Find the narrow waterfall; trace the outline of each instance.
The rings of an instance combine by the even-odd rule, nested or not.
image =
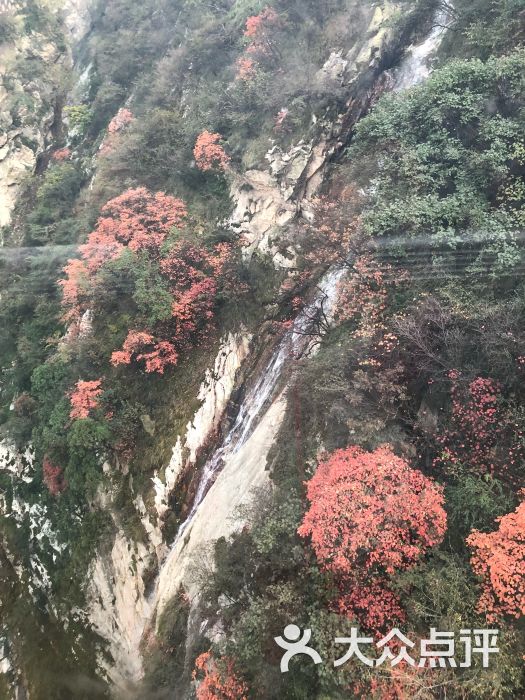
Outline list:
[[[420,83],[426,79],[432,70],[429,64],[429,59],[438,49],[444,37],[448,23],[450,19],[450,11],[445,8],[440,8],[435,15],[432,28],[428,36],[419,44],[410,48],[401,64],[395,73],[394,91],[402,91]]]
[[[291,329],[288,330],[274,352],[267,367],[245,397],[240,407],[236,420],[221,444],[204,466],[191,510],[185,521],[180,526],[174,546],[190,525],[199,507],[205,497],[217,473],[229,455],[236,454],[247,441],[262,410],[273,396],[287,361],[303,354],[312,340],[311,328],[313,321],[320,311],[329,316],[332,311],[336,298],[338,282],[343,273],[343,269],[328,271],[321,281],[317,292],[313,300],[296,318]]]
[[[213,697],[299,700],[420,694],[525,698],[525,607],[525,547],[518,552],[525,518],[525,392],[525,277],[525,163],[523,98],[525,87],[525,0],[332,0],[139,0],[0,0],[0,371],[0,700],[208,700]],[[395,668],[396,632],[405,633],[413,674]],[[366,635],[362,659],[339,642],[353,634]],[[445,634],[449,653],[435,651],[436,634]],[[513,586],[499,579],[514,572]]]

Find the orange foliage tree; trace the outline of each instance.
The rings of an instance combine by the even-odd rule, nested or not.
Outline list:
[[[101,380],[89,381],[85,381],[79,380],[70,396],[71,407],[70,416],[73,419],[86,419],[91,411],[99,406],[99,398],[103,391],[101,387]]]
[[[119,257],[126,248],[137,252],[144,248],[157,254],[173,227],[181,227],[187,214],[185,204],[179,199],[160,192],[153,194],[145,188],[129,189],[121,195],[111,200],[103,207],[101,216],[94,231],[90,233],[86,243],[80,247],[81,259],[70,259],[65,267],[66,279],[58,281],[63,293],[62,303],[66,311],[64,320],[71,321],[78,320],[90,304],[89,295],[98,286],[95,275],[104,264]]]
[[[113,149],[121,132],[133,121],[134,117],[133,113],[128,108],[120,108],[108,125],[107,134],[100,147],[100,155],[108,155]]]
[[[130,364],[134,354],[136,362],[145,361],[145,372],[157,372],[163,375],[165,368],[169,365],[176,365],[178,360],[178,355],[173,344],[168,341],[157,340],[149,333],[137,331],[129,331],[128,335],[123,345],[123,350],[112,352],[111,363],[115,366],[122,364]]]
[[[245,682],[238,678],[235,673],[233,661],[229,659],[223,659],[220,667],[212,657],[210,652],[204,652],[195,660],[195,669],[193,673],[194,680],[198,680],[200,676],[203,676],[199,683],[196,693],[197,700],[247,700],[248,687]]]
[[[399,278],[395,279],[393,270],[390,266],[379,264],[371,255],[363,254],[356,258],[349,272],[340,283],[336,315],[336,319],[341,322],[354,320],[359,321],[358,336],[371,337],[379,330],[384,330],[382,320],[387,304],[389,289]]]
[[[388,577],[396,572],[410,569],[430,548],[442,542],[446,528],[446,517],[442,487],[418,471],[411,468],[406,461],[396,456],[387,445],[368,453],[355,445],[336,451],[320,464],[315,474],[307,484],[307,496],[310,506],[298,531],[301,536],[310,538],[313,549],[321,567],[333,574],[341,592],[336,607],[374,631],[403,616],[398,600],[388,587]]]
[[[63,475],[63,471],[61,467],[52,463],[51,459],[46,455],[43,460],[43,480],[51,495],[57,496],[65,490],[67,486]]]
[[[466,541],[472,551],[471,564],[474,572],[482,578],[482,594],[478,603],[479,612],[485,613],[490,623],[505,615],[516,618],[525,616],[525,500],[515,511],[497,519],[499,526],[495,532],[485,533],[475,530],[469,536]]]
[[[231,160],[220,143],[221,139],[221,135],[217,133],[212,133],[206,130],[197,137],[193,152],[196,164],[199,169],[203,171],[218,170],[224,171]]]
[[[67,160],[71,157],[71,150],[65,146],[64,148],[58,149],[51,154],[52,159],[57,162],[61,162]]]
[[[359,212],[362,206],[362,196],[354,187],[348,186],[340,192],[336,202],[323,197],[313,201],[313,223],[306,226],[301,244],[306,270],[311,272],[329,265],[344,268],[346,272],[339,283],[335,320],[341,322],[353,321],[357,326],[357,334],[363,337],[371,338],[385,332],[387,325],[384,319],[389,297],[397,286],[408,281],[406,272],[381,261],[373,249],[374,245],[361,226]]]
[[[247,17],[244,35],[246,45],[244,54],[237,60],[237,71],[236,78],[241,80],[248,81],[254,78],[258,65],[278,55],[274,40],[275,32],[280,23],[281,19],[273,7],[267,7],[260,14]]]
[[[82,260],[76,259],[70,259],[64,269],[67,275],[65,279],[58,282],[62,289],[62,305],[66,310],[64,316],[64,320],[78,323],[84,310],[82,302],[82,298],[88,290],[88,272],[85,264]]]
[[[451,384],[452,411],[449,424],[437,437],[439,454],[434,461],[434,466],[456,474],[462,468],[482,475],[488,473],[513,482],[522,480],[521,467],[523,460],[523,432],[505,401],[500,384],[491,378],[478,377],[467,383],[461,382],[461,373],[452,369],[448,374]]]
[[[117,133],[130,123],[132,122],[134,117],[132,112],[126,108],[121,108],[114,117],[113,117],[108,126],[108,132],[111,134]]]
[[[95,272],[107,261],[120,255],[125,247],[136,252],[145,249],[156,253],[173,228],[180,228],[185,221],[187,214],[186,206],[182,200],[161,192],[151,193],[145,187],[127,190],[121,195],[109,201],[104,207],[96,228],[89,236],[86,244],[81,247],[82,256],[90,272]]]
[[[341,577],[336,577],[339,590],[338,598],[331,604],[334,611],[353,620],[357,619],[362,626],[377,634],[396,626],[405,619],[406,615],[399,598],[390,588],[387,576],[377,576],[366,582],[362,581],[363,576],[356,575],[351,578],[347,576]]]
[[[127,272],[131,276],[130,289],[134,289],[134,270],[141,269],[147,279],[157,279],[171,305],[165,318],[152,320],[145,311],[145,317],[137,319],[139,328],[130,329],[122,348],[113,352],[111,359],[112,365],[129,364],[133,360],[144,363],[146,371],[163,373],[166,367],[176,364],[181,353],[201,342],[208,335],[212,325],[220,284],[227,286],[226,271],[232,257],[232,246],[228,243],[218,243],[210,249],[194,239],[183,236],[180,230],[187,220],[186,207],[181,200],[161,192],[152,193],[144,188],[138,188],[124,193],[106,204],[95,229],[81,248],[81,260],[70,260],[65,268],[66,278],[61,282],[66,321],[78,324],[84,312],[104,297],[105,271],[108,265],[125,255],[133,255]]]
[[[246,27],[244,32],[244,36],[247,42],[247,46],[246,51],[251,54],[262,55],[266,55],[274,51],[273,34],[275,28],[279,21],[279,16],[273,7],[266,7],[260,14],[248,17],[246,21]]]
[[[130,330],[121,350],[113,353],[111,359],[112,365],[129,364],[133,358],[138,362],[144,361],[146,372],[156,372],[162,374],[167,366],[177,364],[181,352],[189,349],[204,340],[211,329],[220,281],[231,258],[231,245],[224,243],[218,244],[210,251],[187,240],[178,240],[159,262],[159,271],[166,280],[173,299],[170,319],[160,324],[155,332]]]
[[[326,197],[320,197],[312,200],[312,223],[305,225],[301,243],[306,266],[309,269],[320,266],[335,265],[348,267],[351,260],[363,253],[368,240],[363,236],[360,225],[359,212],[362,205],[362,195],[354,186],[349,186],[342,189],[335,201]]]
[[[236,64],[237,66],[236,79],[239,80],[247,81],[251,80],[254,76],[256,72],[256,64],[253,58],[246,56],[240,56]]]

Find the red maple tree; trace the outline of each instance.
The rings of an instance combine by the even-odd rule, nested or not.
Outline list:
[[[515,511],[497,519],[499,526],[495,532],[485,533],[475,530],[469,536],[466,541],[472,551],[471,564],[474,571],[482,580],[482,594],[478,603],[478,611],[486,614],[488,621],[493,623],[504,615],[516,618],[525,616],[525,501],[519,505]],[[521,495],[525,496],[524,490]]]
[[[84,262],[78,259],[70,259],[64,269],[66,274],[66,278],[57,282],[62,289],[62,305],[66,310],[64,316],[64,320],[70,322],[78,322],[85,308],[84,297],[89,288],[88,271]]]
[[[310,538],[316,557],[322,568],[333,574],[341,592],[336,608],[359,620],[363,625],[375,631],[388,621],[403,618],[398,599],[388,588],[388,577],[396,572],[405,570],[417,563],[427,550],[442,541],[446,528],[446,517],[442,487],[418,471],[411,468],[406,461],[396,456],[389,446],[382,446],[369,453],[355,446],[336,451],[320,464],[315,474],[307,484],[307,495],[310,505],[298,530],[301,536]]]
[[[324,567],[337,573],[351,574],[356,567],[380,571],[390,574],[407,568],[416,563],[426,550],[442,541],[446,527],[446,514],[443,508],[443,488],[410,466],[406,461],[396,456],[387,445],[368,453],[355,445],[335,452],[321,464],[307,486],[307,497],[311,504],[298,533],[310,537],[317,557]]]
[[[108,126],[108,131],[111,135],[119,132],[126,126],[133,121],[134,115],[129,109],[125,108],[121,108],[117,113],[111,120]]]
[[[199,134],[196,140],[193,153],[197,167],[202,171],[219,170],[224,171],[230,162],[230,158],[220,143],[221,139],[221,135],[217,133],[212,133],[206,130]]]
[[[65,268],[66,278],[59,281],[63,293],[62,302],[65,312],[65,320],[71,322],[79,319],[84,311],[89,307],[89,291],[93,292],[97,287],[97,281],[95,275],[105,263],[118,258],[127,247],[134,251],[145,249],[157,254],[172,228],[180,227],[184,223],[187,213],[184,203],[179,199],[161,192],[151,193],[145,188],[129,189],[121,195],[109,201],[103,208],[95,230],[89,234],[86,244],[80,246],[81,260],[75,259],[69,260]]]
[[[225,243],[217,244],[211,252],[185,238],[176,242],[167,254],[159,262],[159,270],[168,283],[173,299],[170,319],[159,326],[158,332],[140,331],[130,331],[121,350],[114,352],[111,359],[112,365],[128,364],[134,359],[138,362],[144,361],[146,372],[157,372],[162,374],[166,367],[176,365],[181,352],[185,351],[205,340],[212,327],[219,283],[231,258],[231,246]]]
[[[357,619],[363,627],[378,633],[383,630],[390,629],[406,619],[406,615],[399,598],[391,589],[387,576],[377,576],[365,582],[360,581],[358,576],[351,578],[344,576],[339,583],[340,594],[332,605],[334,611],[352,619]]]
[[[273,32],[275,27],[279,21],[279,16],[273,7],[266,7],[260,14],[248,17],[246,21],[246,26],[244,36],[247,41],[247,52],[253,54],[265,55],[273,51],[274,48],[272,38]]]
[[[260,14],[247,17],[244,35],[246,46],[243,54],[238,58],[236,78],[247,82],[254,78],[259,66],[270,61],[277,56],[278,52],[275,45],[275,31],[282,20],[273,7],[266,7]]]
[[[195,238],[177,231],[186,221],[186,207],[181,200],[161,192],[153,194],[144,188],[126,191],[106,204],[95,229],[81,248],[82,260],[70,260],[65,269],[67,277],[60,282],[63,292],[62,303],[66,310],[65,318],[68,322],[79,324],[83,313],[97,304],[97,299],[103,297],[105,280],[104,268],[129,250],[135,255],[138,263],[163,285],[163,290],[171,296],[171,313],[168,318],[152,322],[147,317],[138,319],[142,329],[130,329],[121,349],[114,351],[111,358],[112,365],[128,364],[133,361],[144,362],[146,371],[163,373],[166,367],[175,365],[181,352],[187,351],[207,338],[213,326],[214,313],[220,289],[227,290],[232,283],[227,273],[232,259],[232,244],[223,242],[209,248]]]
[[[434,466],[449,472],[456,473],[463,468],[479,474],[489,473],[514,482],[521,479],[519,467],[523,460],[523,434],[521,426],[516,422],[504,399],[501,384],[490,378],[478,377],[467,383],[461,381],[461,373],[452,369],[448,374],[451,381],[451,389],[452,409],[449,423],[437,438],[439,454],[434,461]]]
[[[126,191],[121,195],[109,201],[102,209],[102,214],[93,233],[89,236],[86,244],[81,247],[82,257],[86,262],[86,266],[91,272],[95,271],[107,260],[117,257],[126,246],[135,251],[145,249],[157,252],[173,228],[180,228],[185,221],[187,214],[186,206],[182,200],[162,192],[151,193],[144,186]]]
[[[133,113],[128,108],[120,108],[108,124],[107,133],[99,149],[99,155],[106,156],[112,152],[119,138],[119,134],[133,121],[134,117]]]
[[[234,670],[234,665],[232,660],[228,659],[222,659],[220,666],[213,658],[210,652],[204,652],[195,660],[195,668],[193,675],[194,680],[198,680],[199,676],[203,676],[198,685],[196,692],[197,700],[247,700],[248,687],[245,682],[238,678]]]
[[[58,149],[51,154],[52,159],[57,162],[62,162],[69,159],[71,156],[71,150],[65,146],[64,148]]]
[[[146,373],[157,372],[162,375],[167,366],[177,364],[178,358],[178,354],[173,344],[168,341],[158,340],[157,342],[152,335],[146,332],[138,331],[129,331],[128,335],[123,345],[123,350],[112,352],[111,363],[115,366],[122,364],[130,364],[134,355],[137,362],[144,361]]]
[[[388,288],[394,280],[392,268],[386,265],[380,265],[371,255],[363,254],[357,258],[348,274],[344,277],[339,286],[336,319],[340,322],[359,320],[359,327],[356,332],[358,336],[371,337],[379,330],[384,330],[383,317],[389,292]]]
[[[101,387],[101,379],[92,381],[78,381],[74,389],[70,395],[71,408],[70,415],[71,419],[84,419],[88,417],[90,412],[99,406],[99,398],[103,391]]]
[[[61,467],[53,464],[50,458],[46,455],[43,460],[43,480],[51,495],[58,496],[66,489],[67,485],[63,475],[63,471]]]
[[[238,58],[236,63],[237,69],[236,76],[235,76],[237,80],[250,81],[255,75],[257,66],[253,58],[248,56],[242,56]]]

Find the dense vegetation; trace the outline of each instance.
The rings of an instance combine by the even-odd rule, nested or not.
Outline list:
[[[256,494],[256,507],[242,514],[248,525],[233,538],[216,542],[210,567],[196,572],[203,590],[202,615],[225,632],[213,644],[199,633],[187,636],[189,605],[183,590],[163,613],[141,693],[196,693],[200,700],[219,698],[520,698],[525,692],[523,493],[525,474],[523,226],[525,222],[524,0],[458,0],[450,10],[450,28],[433,75],[420,87],[383,97],[340,146],[322,197],[315,203],[313,221],[296,223],[281,236],[295,240],[297,268],[277,272],[263,255],[244,260],[241,239],[224,224],[230,210],[229,177],[262,163],[270,138],[281,148],[318,135],[320,114],[327,124],[349,100],[339,84],[320,79],[318,71],[334,47],[346,52],[366,27],[365,3],[350,0],[204,1],[112,0],[97,7],[92,30],[78,51],[90,75],[84,95],[61,67],[49,96],[62,122],[40,168],[23,193],[1,257],[1,432],[20,449],[31,443],[36,474],[13,489],[10,474],[0,472],[0,488],[11,507],[14,498],[41,507],[63,549],[50,554],[29,549],[28,525],[2,516],[2,622],[20,638],[16,651],[35,698],[71,698],[71,673],[94,677],[98,645],[78,617],[63,634],[59,619],[83,603],[85,574],[93,553],[119,527],[135,541],[147,538],[131,499],[138,493],[152,500],[151,476],[169,463],[170,448],[198,405],[197,389],[222,333],[239,325],[285,327],[329,264],[346,267],[334,320],[324,324],[318,355],[297,362],[285,419],[270,459],[272,488]],[[350,663],[341,668],[293,661],[290,674],[280,674],[276,638],[290,622],[313,630],[312,646],[331,660],[334,640],[356,626],[376,638],[396,624],[416,640],[427,636],[430,627],[453,632],[496,624],[500,631],[498,664],[459,669],[377,670]],[[36,31],[64,47],[60,16],[34,0],[16,17],[1,20],[0,43]],[[3,547],[30,569],[36,553],[50,574],[45,596],[33,601],[24,592],[14,603],[15,573]],[[392,20],[399,36],[427,30],[436,2],[407,3]],[[176,532],[185,495],[181,492],[162,526],[167,536]],[[85,680],[74,697],[105,697],[105,686]],[[101,505],[103,492],[112,494],[111,516]],[[26,80],[29,66],[16,65],[13,75]],[[75,98],[62,110],[66,93]]]

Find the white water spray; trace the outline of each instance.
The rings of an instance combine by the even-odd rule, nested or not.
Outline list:
[[[431,31],[424,41],[417,45],[409,48],[409,49],[401,64],[395,73],[395,83],[393,89],[395,92],[405,90],[414,86],[424,81],[429,75],[431,71],[430,58],[438,49],[444,37],[445,32],[450,19],[450,11],[445,8],[438,10],[434,19],[434,25]]]

